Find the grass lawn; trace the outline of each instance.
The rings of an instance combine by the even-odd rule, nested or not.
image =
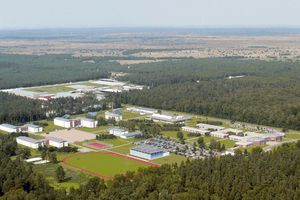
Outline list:
[[[52,132],[52,131],[64,129],[65,128],[61,127],[54,125],[54,124],[53,120],[40,120],[42,121],[38,121],[42,123],[47,123],[48,125],[44,127],[43,128],[43,132]]]
[[[140,115],[139,114],[130,112],[123,110],[123,115],[122,115],[124,120],[136,118],[141,118],[145,116]]]
[[[89,180],[90,176],[79,171],[76,171],[65,168],[64,169],[66,173],[66,181],[61,183],[57,182],[55,176],[55,172],[57,168],[60,165],[56,164],[47,164],[43,165],[33,165],[33,170],[38,173],[42,174],[50,184],[52,186],[57,189],[60,189],[64,188],[68,190],[72,187],[77,188],[82,184],[84,184]]]
[[[113,145],[113,146],[117,146],[125,144],[129,144],[130,142],[131,141],[127,141],[124,139],[117,138],[115,139],[109,139],[103,140],[99,140],[99,142],[101,142]]]
[[[177,132],[179,131],[162,131],[161,134],[168,137],[175,139],[177,139]],[[186,136],[189,134],[186,132],[181,132],[183,133],[183,137],[184,139],[188,139],[190,137]]]
[[[122,174],[128,171],[133,171],[143,167],[148,167],[148,165],[141,163],[137,161],[109,154],[99,154],[91,153],[89,154],[77,154],[76,156],[72,157],[67,160],[68,163],[74,166],[77,166],[83,169],[100,174],[106,176],[111,177],[117,174]]]
[[[107,129],[111,128],[111,126],[100,126],[98,127],[94,128],[80,127],[75,129],[83,131],[87,132],[96,133],[102,132],[100,133],[105,133]]]
[[[7,134],[7,132],[0,130],[0,134]]]
[[[300,134],[286,134],[285,139],[292,140],[299,139],[300,141]]]
[[[220,143],[225,145],[225,148],[230,148],[234,147],[235,143],[236,142],[228,139],[225,140],[220,140]]]
[[[130,153],[130,149],[135,146],[135,145],[131,143],[123,146],[122,146],[110,149],[112,151],[119,153],[124,154],[126,155]]]
[[[186,157],[174,154],[170,154],[170,156],[165,157],[156,159],[151,162],[154,162],[160,164],[169,164],[176,163],[180,164],[182,161],[186,161],[187,159]]]
[[[53,93],[66,92],[73,91],[74,89],[64,86],[52,86],[48,87],[42,87],[32,88],[26,89],[27,91],[36,92],[40,92]]]

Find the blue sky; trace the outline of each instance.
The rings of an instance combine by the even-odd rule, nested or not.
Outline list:
[[[177,27],[280,27],[300,27],[300,0],[0,0],[0,29],[23,28],[56,28],[79,27],[140,27],[154,27],[158,26]]]

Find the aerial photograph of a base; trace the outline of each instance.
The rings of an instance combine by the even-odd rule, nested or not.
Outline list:
[[[225,1],[215,0],[182,0],[144,1],[138,0],[120,1],[78,0],[72,1],[46,0],[6,1],[0,2],[0,200],[300,200],[300,1],[292,0],[229,0]]]

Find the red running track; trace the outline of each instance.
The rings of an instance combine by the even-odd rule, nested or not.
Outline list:
[[[85,172],[90,174],[101,178],[104,179],[109,180],[107,179],[112,179],[112,177],[106,176],[102,174],[91,171],[77,166],[71,164],[67,162],[70,158],[75,157],[79,154],[109,154],[115,156],[121,157],[127,159],[136,161],[144,164],[147,165],[154,167],[160,167],[161,165],[159,164],[146,161],[142,160],[132,157],[131,157],[121,154],[115,152],[107,151],[104,151],[100,152],[81,152],[67,157],[63,159],[62,163],[65,165],[80,171]]]

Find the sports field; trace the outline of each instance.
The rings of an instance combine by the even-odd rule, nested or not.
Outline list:
[[[152,166],[157,167],[161,165],[145,161],[144,161],[113,152],[104,151],[100,152],[78,153],[68,157],[63,160],[63,164],[67,166],[105,179],[109,179],[118,174],[122,174],[128,171],[134,171],[140,168]]]

